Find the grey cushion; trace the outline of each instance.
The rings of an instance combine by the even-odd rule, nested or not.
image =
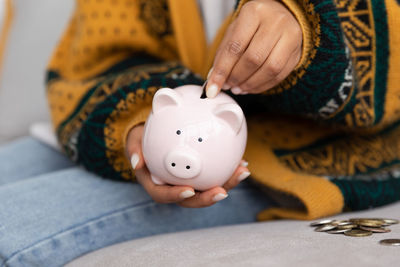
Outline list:
[[[36,121],[43,120],[48,120],[49,116],[45,96],[45,70],[51,54],[67,23],[69,18],[72,14],[72,9],[75,1],[70,0],[36,0],[32,1],[22,0],[14,0],[14,18],[7,44],[0,81],[0,143],[17,136],[26,135],[30,124]]]
[[[301,221],[274,221],[242,225],[215,228],[155,236],[131,241],[108,247],[83,256],[70,263],[68,267],[92,267],[155,266],[310,266],[399,266],[400,258],[400,247],[389,247],[378,244],[379,240],[390,238],[400,238],[400,225],[391,225],[392,233],[377,234],[367,237],[350,237],[316,232],[309,226],[309,222]],[[337,219],[364,216],[371,217],[379,217],[400,218],[400,202],[386,207],[367,211],[343,214],[333,217]]]

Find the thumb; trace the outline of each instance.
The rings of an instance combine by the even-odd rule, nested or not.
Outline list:
[[[137,148],[139,149],[134,149],[132,150],[133,152],[130,157],[130,161],[131,165],[134,170],[138,170],[143,168],[145,164],[144,159],[141,148]]]
[[[144,126],[140,125],[135,127],[129,132],[127,140],[126,147],[127,155],[133,169],[136,170],[143,168],[145,164],[144,159],[142,152],[142,143],[143,127]]]

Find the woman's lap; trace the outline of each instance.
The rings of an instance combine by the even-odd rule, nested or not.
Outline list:
[[[0,185],[0,258],[2,262],[1,266],[59,266],[85,253],[116,243],[150,235],[222,225],[242,223],[255,221],[255,217],[258,211],[269,206],[270,202],[262,193],[247,183],[243,183],[229,192],[228,198],[208,208],[198,209],[189,209],[180,207],[174,204],[167,205],[154,203],[140,185],[132,183],[119,182],[103,179],[78,167],[69,168],[33,177],[19,182]]]
[[[27,179],[34,176],[70,167],[74,165],[68,158],[55,150],[31,137],[25,137],[5,145],[0,146],[0,186],[7,183],[16,182],[20,180]]]

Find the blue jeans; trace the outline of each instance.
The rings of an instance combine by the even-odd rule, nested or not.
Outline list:
[[[163,233],[232,224],[254,222],[258,211],[273,205],[269,199],[250,183],[245,182],[229,192],[229,197],[211,207],[198,209],[183,208],[174,204],[156,204],[148,195],[141,186],[135,183],[113,181],[101,178],[73,164],[60,153],[31,138],[25,138],[0,147],[0,266],[60,266],[83,254],[120,242],[142,237]]]

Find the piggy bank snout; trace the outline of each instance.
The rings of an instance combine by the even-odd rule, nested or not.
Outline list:
[[[188,149],[177,149],[169,152],[165,159],[165,166],[168,172],[174,176],[178,178],[185,179],[190,179],[195,177],[200,174],[201,168],[201,162],[200,158],[196,155],[195,151],[192,151]]]

